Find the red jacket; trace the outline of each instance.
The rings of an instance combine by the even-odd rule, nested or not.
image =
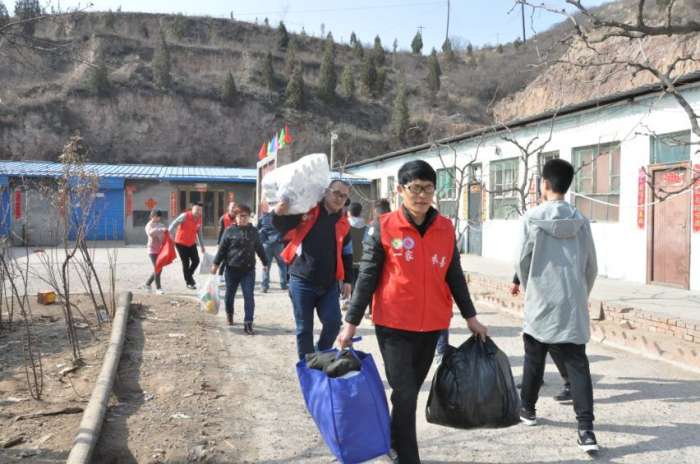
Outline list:
[[[446,280],[446,275],[454,254],[455,244],[454,227],[448,218],[438,215],[423,237],[419,233],[398,210],[379,217],[380,227],[381,243],[385,253],[385,259],[380,280],[374,295],[372,306],[372,316],[375,324],[402,330],[420,332],[436,331],[449,328],[452,312],[452,295]]]
[[[202,216],[196,219],[194,217],[191,211],[186,212],[184,221],[179,226],[175,238],[175,243],[178,244],[190,247],[196,244],[197,240],[197,236],[202,224]]]

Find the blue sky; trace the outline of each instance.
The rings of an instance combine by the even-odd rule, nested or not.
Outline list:
[[[434,46],[439,49],[445,37],[447,10],[447,0],[280,0],[230,1],[200,0],[196,1],[170,0],[93,0],[93,11],[117,10],[168,13],[182,13],[188,15],[207,15],[215,17],[228,17],[232,11],[235,18],[252,22],[257,18],[261,23],[266,16],[274,26],[283,19],[288,29],[299,32],[303,27],[308,34],[320,35],[323,23],[325,32],[332,31],[336,40],[347,42],[353,30],[364,43],[373,41],[374,36],[379,34],[385,47],[389,48],[396,37],[400,49],[407,49],[418,28],[422,26],[425,54]],[[475,45],[494,44],[512,41],[522,34],[520,7],[510,11],[515,3],[511,0],[451,0],[450,37],[460,37],[464,43],[468,41]],[[526,10],[526,36],[533,35],[532,28],[541,31],[562,19],[558,15],[539,11],[533,16]],[[60,2],[61,8],[78,6],[78,1],[64,0]],[[605,0],[583,0],[586,7],[602,4]],[[564,4],[563,0],[551,0],[549,4]]]

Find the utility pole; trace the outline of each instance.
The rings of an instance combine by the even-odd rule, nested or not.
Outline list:
[[[422,31],[425,27],[421,25],[420,24],[417,28],[419,30],[421,37],[422,35]]]
[[[524,2],[525,1],[521,1],[521,7],[522,25],[522,29],[523,41],[523,45],[526,41],[526,38],[525,21]]]
[[[449,39],[449,35],[450,15],[450,0],[447,0],[447,14],[446,33],[445,39],[446,41]]]
[[[330,161],[330,170],[332,174],[334,163],[334,150],[335,142],[338,138],[338,134],[334,132],[331,132],[331,140]]]

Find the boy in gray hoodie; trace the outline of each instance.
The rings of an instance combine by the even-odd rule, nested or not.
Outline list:
[[[585,348],[590,338],[590,324],[588,308],[588,299],[597,275],[596,254],[589,221],[575,208],[563,199],[574,177],[574,167],[566,160],[555,159],[547,162],[543,167],[541,185],[544,203],[526,213],[522,219],[516,261],[516,273],[525,291],[525,303],[523,335],[525,351],[521,397],[521,421],[527,425],[536,425],[535,407],[543,378],[547,352],[566,368],[578,425],[578,446],[587,453],[599,450],[593,428],[593,397],[590,370]]]

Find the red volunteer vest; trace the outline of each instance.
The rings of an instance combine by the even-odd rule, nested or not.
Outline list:
[[[224,229],[226,229],[235,224],[235,215],[232,219],[228,213],[227,213],[222,216],[224,225]]]
[[[320,212],[320,206],[318,205],[304,215],[301,222],[296,228],[289,231],[285,236],[285,240],[289,240],[289,242],[280,255],[289,266],[293,261],[299,246],[318,219]],[[336,241],[336,279],[343,282],[345,276],[342,258],[343,241],[350,228],[349,221],[345,215],[342,213],[340,218],[336,223],[335,227]]]
[[[183,222],[179,226],[175,238],[175,243],[178,244],[190,247],[196,244],[197,238],[197,234],[201,227],[202,223],[202,217],[195,219],[191,211],[188,211]]]
[[[446,281],[446,275],[453,256],[455,244],[455,235],[453,226],[449,219],[438,215],[423,237],[419,233],[406,218],[401,209],[381,216],[379,220],[382,246],[385,253],[385,259],[379,283],[373,298],[372,309],[372,317],[375,324],[406,331],[425,332],[445,329],[449,327],[452,314],[452,296]]]

